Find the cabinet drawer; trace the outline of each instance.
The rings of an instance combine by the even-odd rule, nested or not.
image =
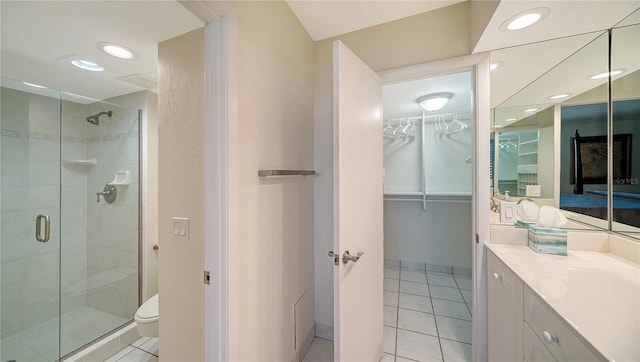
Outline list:
[[[533,362],[554,362],[556,361],[540,339],[533,332],[526,322],[523,324],[524,334],[523,333],[524,341],[524,357],[526,361]]]
[[[586,342],[570,327],[540,298],[530,288],[524,287],[524,319],[530,327],[532,332],[541,340],[557,361],[595,361],[599,360],[606,361],[601,355]]]

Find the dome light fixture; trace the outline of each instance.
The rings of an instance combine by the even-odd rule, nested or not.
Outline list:
[[[76,59],[71,61],[72,64],[77,67],[86,70],[95,72],[99,72],[104,71],[104,67],[103,67],[98,64],[91,61],[80,59]]]
[[[129,48],[115,43],[109,42],[100,42],[96,44],[97,48],[107,54],[120,59],[131,60],[138,59],[139,55],[136,52]]]
[[[500,27],[501,30],[506,31],[515,31],[527,28],[537,23],[548,15],[550,12],[549,8],[542,7],[528,10],[518,14],[506,20]]]
[[[419,97],[416,101],[424,110],[430,112],[437,111],[441,109],[446,105],[453,95],[453,93],[447,92],[441,92],[439,93],[435,93],[429,94]]]

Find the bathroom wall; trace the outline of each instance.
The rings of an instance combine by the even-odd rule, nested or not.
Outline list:
[[[54,318],[58,315],[58,259],[60,243],[59,212],[58,206],[60,196],[59,145],[59,119],[60,111],[58,99],[25,93],[4,87],[0,89],[1,105],[0,125],[1,133],[1,178],[2,182],[1,209],[1,286],[1,339]],[[34,237],[35,217],[43,212],[51,217],[51,239],[46,243],[37,242]]]
[[[203,136],[204,122],[203,106],[204,74],[204,32],[202,28],[159,43],[158,50],[159,81],[158,106],[159,123],[158,130],[158,179],[163,181],[158,184],[159,256],[159,286],[160,296],[159,313],[162,317],[159,327],[159,334],[162,345],[162,359],[169,361],[204,361],[204,298],[202,277],[204,268],[204,209],[203,196],[204,186],[202,161],[205,141]],[[173,216],[189,218],[190,240],[174,240],[171,220]]]
[[[315,311],[316,333],[326,338],[333,338],[333,266],[326,256],[327,251],[333,249],[333,206],[331,201],[333,173],[332,137],[333,133],[332,50],[332,42],[337,39],[342,41],[375,71],[380,71],[470,54],[473,46],[470,41],[470,10],[468,1],[429,12],[368,28],[321,41],[315,43],[314,126],[314,158],[315,168],[319,173],[315,180],[314,197],[314,235],[315,275],[314,279],[315,293]]]
[[[230,11],[237,20],[236,69],[238,107],[235,121],[230,123],[230,231],[229,250],[230,284],[229,315],[230,359],[249,361],[265,360],[278,361],[297,361],[306,337],[313,334],[313,196],[316,177],[257,179],[258,169],[313,169],[313,85],[314,43],[285,2],[259,2],[234,2]],[[309,310],[294,319],[294,307],[299,300],[307,305],[298,305],[299,310]]]
[[[312,293],[313,273],[313,177],[298,177],[275,180],[258,180],[258,169],[313,169],[313,43],[285,2],[227,2],[222,4],[229,15],[232,38],[230,86],[232,103],[229,134],[229,314],[229,360],[248,361],[297,361],[300,348],[294,344],[294,306],[299,299]],[[160,271],[160,334],[163,360],[203,360],[203,296],[202,292],[203,248],[203,188],[202,159],[203,155],[202,72],[202,30],[162,42],[159,47],[160,65],[160,119],[159,168]],[[191,237],[189,241],[172,240],[171,216],[190,217]],[[302,314],[307,321],[307,334],[312,333],[312,313]]]

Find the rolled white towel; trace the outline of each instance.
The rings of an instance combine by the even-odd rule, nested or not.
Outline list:
[[[539,211],[539,207],[533,202],[528,200],[522,200],[518,205],[518,216],[520,220],[533,222],[538,220]]]
[[[567,223],[567,218],[562,214],[560,210],[554,207],[548,206],[543,206],[540,210],[538,220],[536,226],[540,227],[551,228],[559,228]]]

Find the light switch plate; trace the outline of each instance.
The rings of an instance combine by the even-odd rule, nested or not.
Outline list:
[[[527,185],[526,188],[526,196],[533,197],[539,197],[541,194],[541,186],[539,185]]]
[[[500,204],[500,223],[506,223],[513,224],[516,222],[517,210],[517,203],[511,202],[502,201]]]
[[[173,235],[174,239],[183,240],[189,240],[189,218],[179,217],[172,217],[172,225]]]

